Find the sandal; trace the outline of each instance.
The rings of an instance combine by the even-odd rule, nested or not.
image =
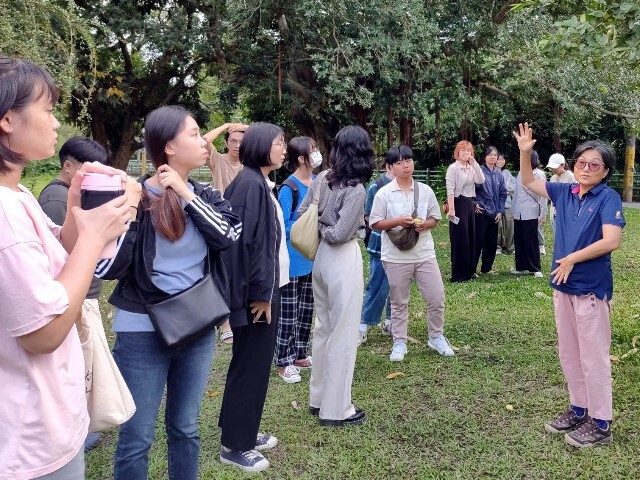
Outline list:
[[[226,331],[221,331],[220,336],[220,341],[225,344],[232,344],[233,342],[233,332],[230,330]]]

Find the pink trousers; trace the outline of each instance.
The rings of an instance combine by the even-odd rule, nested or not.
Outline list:
[[[571,405],[588,408],[590,417],[603,420],[612,420],[612,387],[611,364],[609,354],[611,342],[610,313],[610,301],[598,299],[594,294],[578,296],[567,294],[554,290],[555,315],[559,344],[559,356],[563,372],[568,385]]]

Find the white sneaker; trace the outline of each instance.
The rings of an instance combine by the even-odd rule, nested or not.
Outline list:
[[[496,251],[496,255],[501,255],[502,253],[502,252],[501,248],[497,248]]]
[[[546,250],[544,245],[540,245],[542,246],[539,246],[539,251],[541,255],[546,255]]]
[[[510,271],[511,274],[518,275],[524,275],[528,273],[529,272],[524,271],[520,271],[518,270],[514,267],[512,267]]]
[[[543,278],[543,273],[541,272],[534,272],[533,275],[536,278]]]
[[[430,337],[428,342],[428,346],[436,351],[440,354],[444,356],[454,356],[455,354],[444,335],[441,335],[437,337]]]
[[[295,383],[299,383],[301,380],[301,376],[298,369],[294,365],[290,365],[285,367],[278,367],[278,374],[282,380],[286,383],[290,384]]]
[[[358,346],[362,345],[362,344],[366,343],[367,339],[367,331],[365,330],[359,330],[359,337]]]
[[[407,346],[405,342],[396,341],[393,346],[392,351],[390,355],[390,361],[395,362],[399,362],[403,361],[405,356],[407,352]]]
[[[390,319],[386,319],[379,325],[381,325],[381,329],[383,334],[387,336],[391,336],[392,335],[391,330],[391,321]]]

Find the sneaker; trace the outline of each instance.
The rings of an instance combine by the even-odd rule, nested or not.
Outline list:
[[[282,380],[286,383],[290,384],[294,383],[298,383],[301,381],[301,377],[297,368],[292,365],[284,367],[278,367],[278,374]]]
[[[570,445],[580,448],[612,443],[613,437],[611,430],[611,426],[610,422],[606,430],[601,429],[597,424],[595,420],[589,417],[587,421],[582,424],[579,428],[569,433],[565,433],[565,442]]]
[[[381,329],[383,334],[387,336],[392,336],[391,329],[391,321],[390,319],[386,319],[379,325],[381,325]]]
[[[367,331],[359,330],[359,339],[358,344],[359,346],[363,344],[367,341]]]
[[[278,443],[277,437],[270,435],[265,433],[259,432],[256,441],[255,450],[259,451],[274,448]]]
[[[361,409],[355,406],[355,413],[351,416],[347,418],[342,420],[338,420],[326,419],[319,418],[319,423],[324,426],[341,426],[358,425],[364,422],[366,418],[366,413]]]
[[[518,270],[514,267],[512,267],[510,271],[511,274],[518,275],[524,275],[528,273],[529,272],[524,271],[520,271]]]
[[[496,255],[500,255],[502,254],[502,250],[501,248],[497,248],[496,251]]]
[[[533,275],[536,278],[543,278],[543,273],[541,272],[534,272]]]
[[[308,356],[302,359],[298,359],[292,364],[299,370],[304,370],[312,368],[312,356]]]
[[[223,464],[235,466],[246,472],[259,472],[265,470],[270,465],[267,459],[256,450],[240,451],[235,451],[222,446],[220,452],[220,460]]]
[[[395,362],[399,362],[403,361],[405,356],[407,352],[407,346],[405,342],[395,341],[390,356],[390,361]]]
[[[544,245],[542,245],[539,247],[539,251],[541,255],[546,255],[546,250]]]
[[[444,356],[454,356],[455,354],[445,336],[441,335],[437,337],[429,338],[428,342],[428,346],[436,351],[440,354]]]
[[[565,433],[573,431],[583,425],[589,418],[587,412],[581,417],[577,415],[571,407],[569,409],[557,417],[545,423],[545,431],[549,433]]]

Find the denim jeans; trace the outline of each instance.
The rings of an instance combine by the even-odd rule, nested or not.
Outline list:
[[[387,277],[382,264],[380,254],[369,254],[370,259],[369,274],[369,280],[366,287],[361,316],[361,324],[371,325],[375,325],[380,322],[382,313],[386,303],[386,318],[389,319],[391,315],[389,295],[389,285]]]
[[[183,347],[165,347],[155,332],[118,332],[114,348],[113,356],[131,392],[136,405],[136,412],[130,420],[121,426],[115,456],[114,479],[119,480],[146,480],[148,476],[148,452],[154,440],[154,433],[158,412],[166,385],[165,425],[168,445],[168,475],[171,480],[196,480],[198,476],[200,441],[198,430],[198,420],[201,404],[212,362],[215,342],[215,333],[211,332]]]

